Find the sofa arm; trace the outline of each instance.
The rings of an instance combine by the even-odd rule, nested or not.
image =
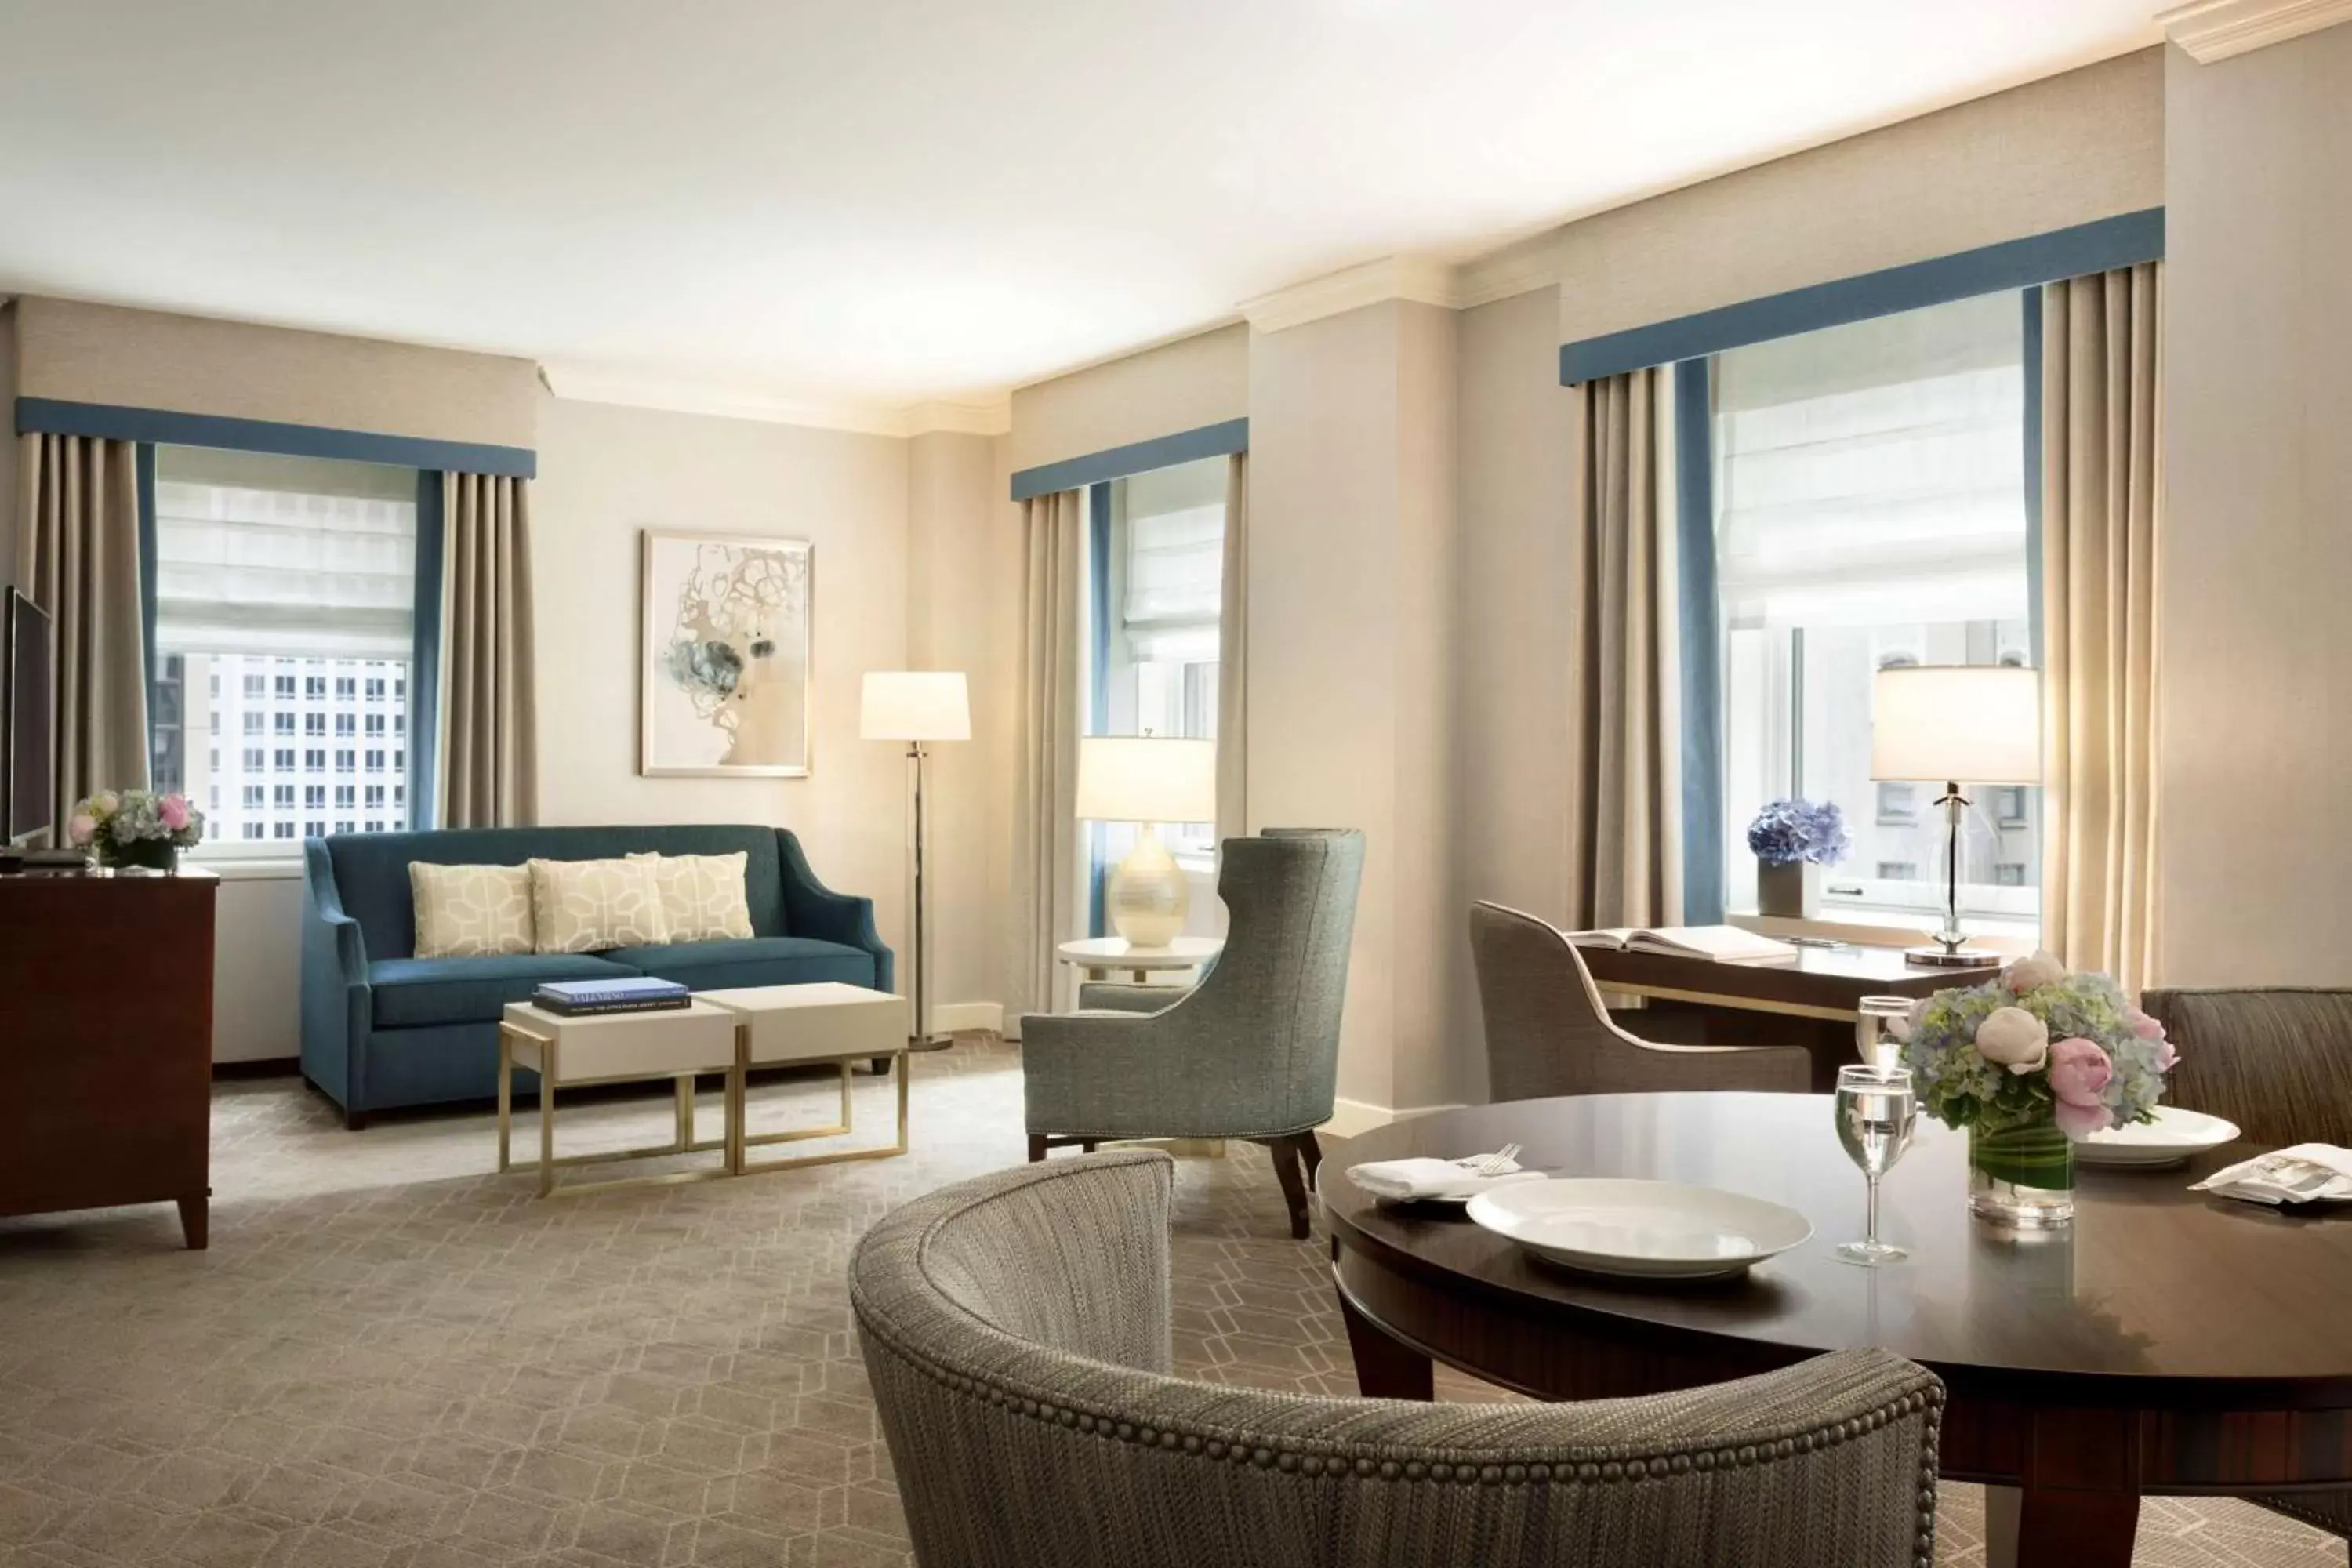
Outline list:
[[[781,828],[777,830],[787,931],[793,935],[836,942],[866,951],[875,958],[875,988],[887,993],[894,989],[894,960],[892,951],[879,939],[872,899],[834,892],[818,880],[809,866],[795,834]]]
[[[363,933],[357,921],[343,911],[331,861],[321,840],[304,842],[305,887],[300,983],[301,1057],[304,1074],[350,1112],[363,1111],[363,1058],[372,999]]]

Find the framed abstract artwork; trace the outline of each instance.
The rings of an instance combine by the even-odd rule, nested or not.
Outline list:
[[[812,546],[805,541],[644,530],[641,562],[640,773],[645,775],[804,776],[809,773]]]

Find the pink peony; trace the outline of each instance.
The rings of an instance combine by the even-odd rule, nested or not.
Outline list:
[[[2158,1038],[2157,1042],[2158,1051],[2155,1066],[2157,1071],[2160,1073],[2168,1072],[2177,1064],[2179,1054],[2173,1043],[2168,1038]]]
[[[190,805],[184,795],[175,793],[163,796],[158,805],[158,816],[164,826],[174,833],[184,830],[188,825],[190,818]]]
[[[2021,1076],[2042,1068],[2048,1056],[2049,1042],[2046,1026],[2031,1012],[2016,1006],[1997,1008],[1979,1024],[1973,1043],[1979,1056]]]
[[[2153,1040],[2165,1038],[2166,1029],[2160,1021],[2137,1009],[2126,1009],[2126,1021],[2134,1035],[2142,1039]]]
[[[2111,1112],[2103,1105],[2084,1107],[2061,1101],[2053,1107],[2055,1122],[2071,1140],[2081,1141],[2107,1129],[2111,1123]]]
[[[97,821],[92,816],[86,812],[73,816],[68,825],[68,834],[72,842],[79,845],[86,845],[94,838],[97,829]]]
[[[2096,1043],[2086,1038],[2074,1037],[2057,1041],[2050,1047],[2048,1079],[2053,1094],[2062,1104],[2086,1110],[2101,1106],[2101,1093],[2113,1077],[2113,1065],[2106,1052]]]

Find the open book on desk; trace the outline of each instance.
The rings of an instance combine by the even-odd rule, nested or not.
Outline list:
[[[1766,963],[1795,960],[1799,951],[1790,944],[1728,925],[1648,929],[1612,928],[1565,932],[1568,942],[1579,947],[1606,949],[1735,963]]]

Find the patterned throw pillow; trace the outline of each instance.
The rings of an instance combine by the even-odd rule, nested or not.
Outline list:
[[[658,890],[648,864],[624,859],[573,861],[533,859],[529,862],[536,952],[544,953],[578,953],[621,947],[660,944],[667,941]]]
[[[413,861],[409,868],[415,918],[414,953],[417,958],[488,956],[533,952],[535,935],[530,876],[526,866],[441,865]]]
[[[748,853],[740,851],[724,855],[667,856],[654,853],[631,853],[627,859],[651,864],[658,889],[668,941],[672,943],[751,938],[754,933],[748,910],[746,885]]]

